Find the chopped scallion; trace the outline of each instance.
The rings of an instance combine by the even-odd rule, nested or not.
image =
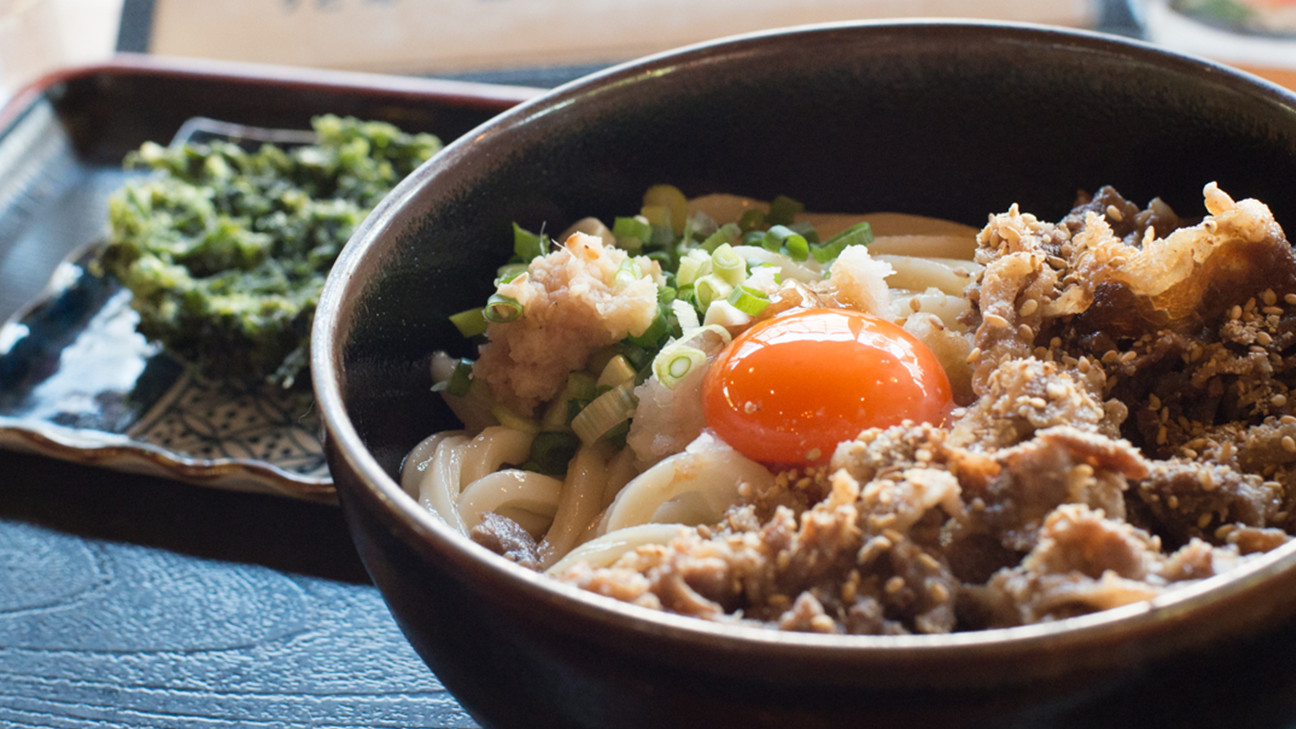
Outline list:
[[[621,423],[633,416],[637,401],[633,394],[634,382],[630,381],[617,386],[600,395],[574,417],[571,424],[572,429],[582,442],[587,444],[595,442]]]
[[[653,373],[663,385],[669,388],[674,388],[692,369],[705,361],[706,357],[705,353],[700,349],[686,345],[678,344],[664,348],[653,361]]]
[[[494,293],[489,298],[483,310],[484,317],[491,322],[500,323],[512,322],[521,316],[522,308],[519,302],[513,298]]]
[[[451,395],[462,397],[467,395],[471,387],[471,375],[474,361],[462,358],[457,361],[454,369],[446,387],[446,392]]]
[[[537,434],[532,441],[530,451],[530,463],[538,472],[554,476],[561,476],[566,473],[568,465],[575,455],[580,445],[580,439],[573,433],[563,430],[561,431],[543,431]]]
[[[771,303],[768,297],[764,292],[745,286],[739,286],[734,288],[727,298],[728,302],[740,311],[751,316],[758,316]]]
[[[491,407],[491,413],[501,425],[516,430],[531,434],[538,433],[540,429],[539,424],[534,420],[519,414],[499,403],[494,403]]]
[[[712,269],[715,274],[731,285],[738,285],[745,279],[747,274],[745,261],[727,242],[716,248],[711,257]]]
[[[506,264],[498,268],[495,283],[496,286],[509,282],[528,270],[528,264],[520,263]]]
[[[737,223],[726,223],[701,242],[700,246],[704,251],[713,252],[722,244],[735,244],[742,240],[742,229]]]
[[[786,196],[780,195],[772,199],[767,219],[771,225],[790,225],[798,214],[804,211],[804,204]]]
[[[643,197],[643,206],[648,207],[660,207],[666,209],[669,215],[667,224],[671,226],[674,234],[679,236],[682,232],[688,215],[687,199],[683,192],[673,185],[665,184],[659,184],[649,187]]]
[[[488,323],[484,308],[478,307],[453,314],[448,318],[464,337],[469,338],[483,334],[487,330]]]
[[[640,217],[616,217],[612,231],[619,247],[632,252],[639,252],[643,246],[651,240],[652,232],[652,227],[647,220]]]
[[[827,263],[835,259],[846,247],[856,245],[867,245],[873,242],[874,237],[869,222],[860,222],[833,236],[819,246],[815,246],[812,253],[816,261],[820,263]]]
[[[596,387],[614,387],[628,381],[633,381],[635,374],[635,369],[624,355],[618,354],[611,358],[603,368],[596,382]]]
[[[513,226],[514,234],[514,252],[522,262],[528,262],[537,257],[545,255],[549,252],[549,238],[542,233],[533,233],[524,229],[515,222]]]
[[[712,273],[697,280],[694,287],[698,310],[703,313],[713,301],[724,299],[728,296],[733,286]]]
[[[744,211],[737,223],[744,232],[760,229],[766,227],[766,215],[764,211],[755,208]]]

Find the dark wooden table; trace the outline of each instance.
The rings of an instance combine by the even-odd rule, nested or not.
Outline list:
[[[409,647],[359,563],[337,508],[266,496],[230,493],[68,464],[34,456],[0,453],[0,727],[476,727]]]

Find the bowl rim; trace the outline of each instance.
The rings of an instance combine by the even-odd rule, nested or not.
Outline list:
[[[346,412],[339,385],[345,374],[338,337],[340,322],[351,309],[350,284],[365,258],[428,178],[458,160],[482,139],[560,110],[577,97],[629,77],[689,61],[731,53],[749,45],[832,32],[995,32],[1005,40],[1063,44],[1074,50],[1114,54],[1153,62],[1169,70],[1215,77],[1216,83],[1239,84],[1236,90],[1266,96],[1296,108],[1296,95],[1258,76],[1202,58],[1160,48],[1138,40],[1091,31],[1027,23],[932,18],[927,19],[846,21],[793,26],[727,36],[630,60],[573,80],[505,111],[456,140],[395,187],[356,230],[338,258],[323,288],[312,331],[311,365],[315,391],[330,450],[339,465],[352,470],[361,486],[353,495],[377,506],[383,524],[423,558],[437,561],[438,566],[527,602],[533,609],[555,611],[608,629],[726,651],[747,650],[789,658],[887,667],[903,657],[910,664],[933,666],[964,659],[974,647],[980,657],[992,653],[1007,657],[1120,644],[1139,639],[1168,640],[1185,617],[1204,611],[1226,611],[1249,605],[1251,596],[1280,578],[1296,581],[1296,539],[1220,574],[1146,600],[1081,616],[1027,625],[934,635],[851,635],[793,632],[689,617],[637,606],[572,586],[512,563],[463,537],[408,496],[367,449]],[[347,479],[335,478],[347,509],[351,486]]]

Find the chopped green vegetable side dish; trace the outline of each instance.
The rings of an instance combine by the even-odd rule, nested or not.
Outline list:
[[[319,141],[309,145],[282,147],[266,144],[251,152],[227,140],[167,148],[150,142],[126,157],[126,167],[153,169],[153,175],[125,186],[109,199],[109,244],[101,259],[102,270],[120,280],[133,294],[132,305],[141,317],[138,330],[207,377],[248,381],[265,379],[287,388],[305,382],[310,327],[325,277],[353,230],[394,185],[442,147],[435,135],[405,133],[391,124],[326,115],[311,120]]]

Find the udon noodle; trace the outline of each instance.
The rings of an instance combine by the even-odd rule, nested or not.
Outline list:
[[[1013,206],[979,230],[953,222],[900,214],[811,215],[784,198],[767,203],[723,194],[687,200],[674,188],[650,189],[638,217],[577,222],[553,246],[518,229],[515,261],[502,268],[491,301],[454,319],[479,346],[474,360],[434,354],[431,378],[465,427],[432,435],[410,453],[402,470],[403,489],[452,528],[503,556],[588,590],[654,609],[791,630],[858,633],[931,633],[1005,626],[1063,618],[1139,601],[1221,573],[1290,540],[1296,525],[1296,322],[1296,254],[1267,207],[1255,200],[1235,201],[1212,183],[1204,186],[1205,218],[1184,220],[1159,199],[1140,209],[1109,187],[1081,197],[1066,218],[1051,224]],[[783,369],[782,360],[756,359],[778,349],[789,331],[835,343],[838,323],[852,332],[846,344],[873,347],[904,367],[879,374],[827,355]],[[833,431],[837,401],[854,402],[857,381],[877,408]],[[794,392],[792,408],[775,407],[775,393]],[[796,339],[778,355],[810,350]],[[743,377],[759,394],[735,394]]]
[[[773,483],[774,473],[700,429],[678,453],[645,455],[652,447],[617,446],[604,440],[580,445],[564,474],[547,475],[517,467],[526,462],[536,433],[534,424],[504,425],[477,401],[447,396],[466,427],[463,431],[435,433],[410,452],[402,472],[402,486],[422,504],[466,536],[482,524],[487,514],[506,516],[539,541],[540,567],[559,569],[577,559],[609,565],[623,552],[644,544],[668,541],[678,526],[714,523],[741,498],[741,490]],[[954,222],[920,216],[890,213],[856,215],[799,213],[795,218],[825,240],[865,221],[874,233],[863,262],[835,275],[863,307],[902,323],[912,320],[911,329],[949,360],[948,370],[966,375],[968,301],[963,292],[981,267],[972,260],[977,230]],[[830,262],[801,259],[754,245],[733,246],[750,269],[778,271],[774,291],[788,282],[810,286],[833,280]],[[707,220],[710,227],[739,221],[749,210],[769,211],[769,204],[733,195],[715,194],[687,201],[688,218]],[[678,341],[698,343],[713,351],[722,347],[752,319],[705,324],[698,313],[677,304],[674,313],[680,325]],[[584,219],[557,238],[566,241],[579,234],[593,235],[609,248],[617,244],[608,226],[594,219]],[[456,361],[439,352],[433,359],[433,381],[443,384],[451,379]],[[654,375],[640,389],[660,388]],[[653,436],[636,432],[630,438],[642,441]]]

